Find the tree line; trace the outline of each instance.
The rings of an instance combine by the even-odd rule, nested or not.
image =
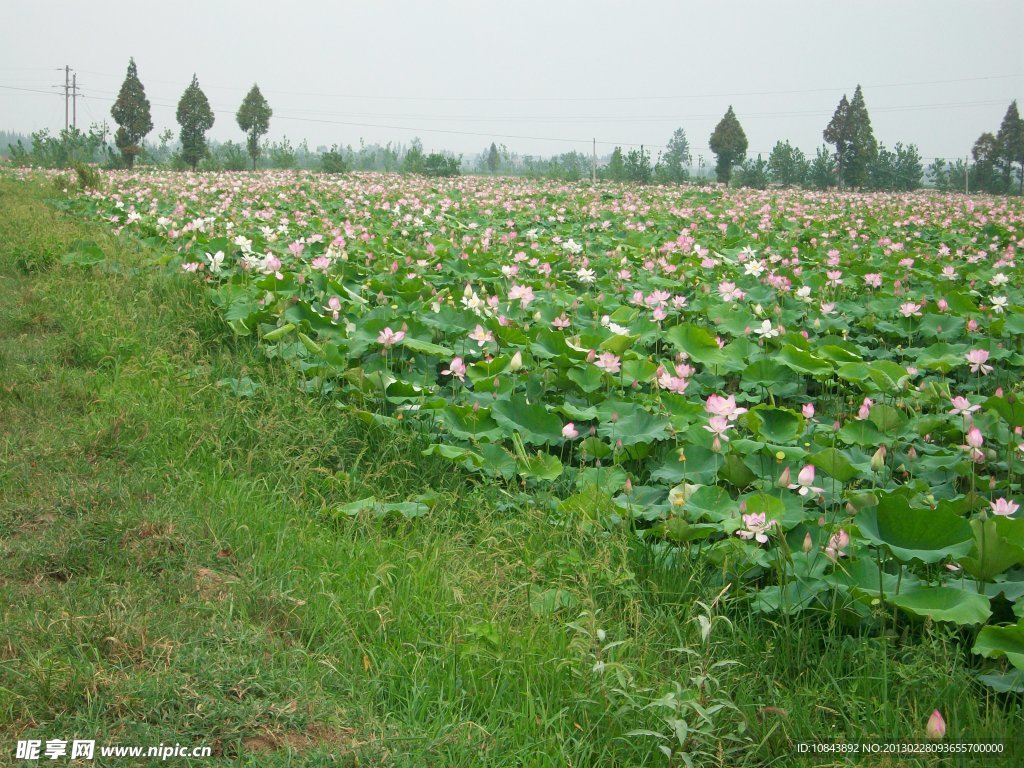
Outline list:
[[[52,138],[46,131],[35,133],[30,151],[19,141],[10,150],[14,161],[63,166],[75,161],[94,161],[102,155],[107,164],[132,168],[139,157],[177,167],[240,170],[264,157],[264,165],[279,168],[316,168],[330,173],[357,170],[401,171],[436,176],[455,176],[464,170],[462,157],[445,152],[425,153],[418,138],[407,147],[387,145],[334,146],[311,153],[304,141],[297,149],[286,139],[273,145],[260,139],[268,133],[273,111],[255,83],[242,102],[234,118],[245,137],[244,147],[234,142],[210,143],[206,137],[216,118],[195,74],[180,98],[176,109],[178,151],[169,152],[174,132],[162,131],[158,148],[144,142],[153,128],[150,105],[133,59],[129,60],[126,76],[110,113],[118,127],[113,136],[119,159],[106,143],[106,131],[95,126],[86,134],[72,129]],[[921,187],[925,169],[916,145],[897,142],[891,149],[875,139],[862,88],[858,84],[850,100],[844,93],[822,135],[824,142],[811,158],[788,141],[778,141],[767,158],[747,156],[748,139],[731,104],[709,137],[708,146],[715,158],[714,175],[719,183],[766,189],[769,185],[876,190],[913,190]],[[668,184],[690,181],[693,158],[685,131],[678,127],[656,159],[642,146],[623,151],[618,145],[595,169],[595,157],[574,151],[548,158],[516,155],[493,143],[479,154],[473,172],[577,181],[595,174],[605,180]],[[1015,100],[1009,107],[997,132],[981,134],[971,152],[974,163],[936,159],[928,170],[934,185],[941,190],[971,190],[1002,194],[1024,194],[1024,125]]]

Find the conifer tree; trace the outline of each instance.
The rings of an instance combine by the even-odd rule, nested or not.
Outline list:
[[[207,98],[200,88],[195,73],[191,83],[184,92],[177,106],[177,121],[181,127],[180,136],[182,158],[194,171],[198,163],[207,154],[206,133],[213,125],[215,119]]]
[[[111,109],[111,113],[118,127],[114,137],[115,143],[129,168],[133,167],[135,159],[142,151],[141,141],[153,128],[149,102],[138,76],[134,59],[130,58],[126,76],[115,102]]]
[[[254,85],[243,101],[236,116],[239,127],[247,134],[247,147],[253,163],[253,170],[256,170],[256,162],[260,153],[259,138],[269,132],[269,122],[272,115],[272,110],[260,91],[258,85]]]
[[[1012,188],[1011,184],[1015,164],[1018,181],[1018,194],[1024,194],[1024,122],[1019,113],[1016,101],[1012,101],[1004,117],[996,137],[998,148],[996,161],[1003,179],[1003,187],[1008,190]]]
[[[744,160],[748,146],[748,141],[731,105],[712,133],[709,143],[709,147],[716,156],[716,174],[719,182],[728,183],[731,177],[733,166]]]

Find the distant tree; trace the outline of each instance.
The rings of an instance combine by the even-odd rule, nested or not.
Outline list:
[[[950,187],[949,172],[949,166],[944,158],[935,158],[933,162],[928,167],[927,172],[928,178],[934,187],[940,191],[949,191]]]
[[[811,163],[808,170],[807,181],[814,187],[818,189],[825,189],[836,186],[838,182],[838,175],[837,162],[826,146],[822,146],[817,149],[815,158]]]
[[[427,176],[444,177],[449,177],[458,176],[460,172],[461,158],[436,152],[432,152],[423,158],[422,167],[422,173]]]
[[[646,184],[650,182],[652,174],[652,169],[650,161],[650,156],[642,146],[638,149],[632,149],[626,155],[624,161],[625,178],[630,181],[642,184]]]
[[[867,183],[869,167],[877,155],[878,145],[874,137],[861,86],[859,84],[849,105],[847,125],[849,142],[849,155],[843,170],[845,175],[842,181],[852,187],[861,187]]]
[[[201,159],[205,157],[208,151],[205,134],[213,126],[215,119],[208,100],[199,85],[196,75],[194,74],[191,82],[179,100],[176,116],[180,126],[181,158],[194,170]]]
[[[689,178],[688,165],[690,160],[689,145],[683,128],[677,128],[668,143],[655,168],[655,176],[660,183],[680,183],[685,181]]]
[[[497,173],[499,165],[499,156],[496,144],[492,142],[487,152],[486,161],[487,171],[492,174]]]
[[[760,189],[767,188],[769,181],[768,166],[768,162],[762,159],[760,153],[755,160],[749,159],[746,160],[738,166],[738,173],[735,174],[732,181],[738,186]]]
[[[276,142],[268,146],[269,163],[272,168],[283,169],[294,169],[298,164],[298,158],[296,152],[286,135],[280,142]]]
[[[138,76],[134,59],[130,58],[126,76],[115,102],[111,109],[111,114],[119,127],[115,134],[115,143],[129,168],[133,167],[135,159],[142,151],[141,141],[153,128],[149,102]]]
[[[977,139],[972,149],[972,155],[974,162],[971,176],[972,186],[983,191],[994,193],[1002,193],[1006,191],[1002,176],[998,171],[998,162],[1000,155],[1000,147],[997,138],[991,132],[985,132]]]
[[[895,147],[895,167],[896,189],[906,191],[912,191],[920,188],[924,169],[923,164],[916,145],[912,144],[905,146],[901,143],[897,143]]]
[[[1024,194],[1024,121],[1018,111],[1017,102],[1013,101],[1005,114],[996,137],[998,148],[998,155],[995,163],[1002,178],[1002,186],[1008,190],[1012,188],[1012,176],[1017,175],[1018,194]]]
[[[718,181],[728,183],[731,177],[733,166],[744,159],[748,146],[748,141],[731,105],[712,133],[709,143],[709,147],[716,156],[716,173]]]
[[[809,164],[803,152],[798,148],[791,145],[789,141],[783,142],[776,142],[767,162],[769,178],[772,182],[785,186],[801,185],[805,182],[809,169]]]
[[[406,152],[402,164],[402,170],[409,173],[420,173],[423,171],[424,153],[420,139],[417,137],[412,140],[409,148]]]
[[[849,103],[844,93],[829,123],[823,131],[823,137],[826,143],[831,144],[835,149],[834,155],[836,167],[836,176],[842,180],[850,152],[850,141],[848,124],[849,120]]]
[[[258,85],[254,85],[246,96],[237,112],[236,119],[241,130],[247,134],[247,148],[252,161],[252,169],[256,170],[256,163],[261,151],[259,139],[269,131],[269,122],[272,115],[272,111],[268,103],[259,90]]]
[[[607,165],[605,166],[604,173],[605,178],[614,181],[623,181],[626,177],[625,165],[621,148],[617,146],[614,149]]]
[[[349,165],[347,160],[343,151],[339,150],[338,145],[333,145],[329,151],[323,152],[320,155],[321,170],[325,173],[337,174],[342,173],[346,173],[349,169]]]

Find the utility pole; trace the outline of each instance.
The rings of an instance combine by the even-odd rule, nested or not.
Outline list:
[[[964,170],[965,172],[965,195],[969,194],[969,156],[965,156]]]
[[[596,137],[593,138],[592,159],[592,183],[596,183]]]
[[[77,131],[77,74],[72,75],[72,128]]]
[[[69,105],[70,83],[69,79],[70,75],[70,68],[67,64],[64,69],[65,73],[64,93],[65,97],[65,131],[67,131],[69,127]]]

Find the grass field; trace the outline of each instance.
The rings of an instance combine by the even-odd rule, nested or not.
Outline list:
[[[13,764],[16,739],[93,738],[100,744],[209,746],[232,765],[583,766],[667,764],[657,747],[677,750],[672,764],[736,766],[847,765],[840,756],[797,757],[795,743],[838,740],[921,742],[930,711],[942,710],[951,742],[1001,742],[1007,756],[1024,754],[1021,701],[991,693],[975,682],[956,632],[931,625],[881,637],[845,630],[822,616],[773,621],[737,608],[713,576],[631,538],[553,519],[547,499],[461,477],[448,463],[423,456],[417,435],[366,426],[338,409],[333,399],[298,395],[297,372],[264,359],[250,341],[234,338],[193,279],[157,268],[144,248],[68,218],[53,206],[48,185],[1,181],[0,197],[0,764]],[[335,517],[332,508],[367,496],[400,501],[428,491],[438,496],[430,514],[411,522]],[[62,265],[58,258],[82,238],[98,242],[107,259],[97,267]],[[872,765],[939,764],[900,758],[871,760]],[[178,758],[179,765],[223,762]]]

